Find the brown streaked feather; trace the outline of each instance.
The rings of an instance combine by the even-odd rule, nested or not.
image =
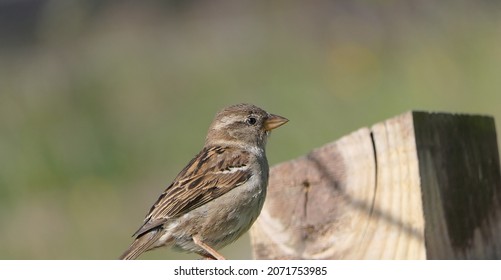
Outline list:
[[[150,210],[143,225],[134,235],[140,236],[153,229],[160,226],[169,219],[176,216],[184,214],[226,193],[232,189],[246,182],[252,175],[250,169],[237,170],[230,172],[232,168],[239,168],[247,166],[250,161],[251,154],[244,150],[235,147],[231,147],[211,146],[213,147],[205,147],[178,175],[174,181],[162,194]]]

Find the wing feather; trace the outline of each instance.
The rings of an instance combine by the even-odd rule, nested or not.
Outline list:
[[[249,152],[239,149],[231,147],[223,147],[215,146],[204,148],[178,175],[174,181],[160,196],[156,202],[151,208],[147,216],[143,225],[134,235],[139,236],[162,225],[169,219],[186,213],[226,193],[236,187],[246,182],[252,175],[248,165],[251,155]]]

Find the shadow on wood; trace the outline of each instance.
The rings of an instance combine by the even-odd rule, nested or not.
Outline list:
[[[410,112],[367,128],[363,128],[334,142],[314,150],[306,156],[274,166],[271,170],[268,194],[263,211],[251,230],[251,239],[255,258],[261,259],[501,259],[501,177],[494,121],[491,117],[468,115],[416,112]]]

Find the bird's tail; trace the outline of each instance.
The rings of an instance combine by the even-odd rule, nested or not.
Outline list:
[[[136,238],[126,251],[118,258],[121,260],[132,260],[137,258],[143,253],[149,250],[156,248],[158,246],[154,246],[154,243],[160,238],[161,234],[160,229],[155,231],[151,231],[144,234]]]

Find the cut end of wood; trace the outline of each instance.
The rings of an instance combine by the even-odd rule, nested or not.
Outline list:
[[[336,141],[314,150],[307,155],[275,166],[271,170],[267,200],[260,216],[250,231],[254,254],[257,259],[415,259],[438,258],[495,258],[499,256],[500,248],[498,240],[501,234],[498,211],[501,200],[501,183],[494,120],[490,117],[480,116],[412,111],[367,128],[363,128]]]

